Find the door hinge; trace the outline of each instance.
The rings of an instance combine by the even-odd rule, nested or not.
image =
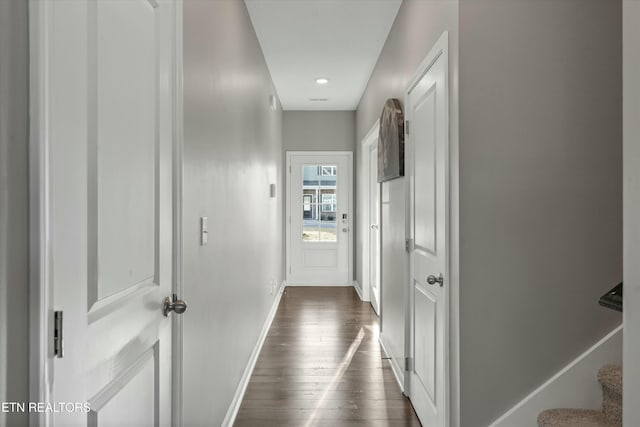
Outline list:
[[[410,124],[409,120],[406,120],[405,123],[405,133],[408,135],[410,132]]]
[[[54,356],[57,358],[61,358],[64,356],[63,339],[63,311],[54,311]]]
[[[406,252],[410,253],[414,248],[414,240],[410,238],[406,238],[408,239],[405,239],[405,248]]]
[[[411,357],[406,357],[405,360],[405,371],[409,371],[408,372],[413,370],[413,358]]]
[[[291,266],[289,266],[289,274],[293,273],[292,272]]]
[[[292,171],[292,168],[290,164],[289,166],[289,173],[293,172]]]
[[[289,216],[288,221],[290,225],[291,223],[291,216]]]

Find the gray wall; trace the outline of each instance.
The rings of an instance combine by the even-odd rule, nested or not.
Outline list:
[[[458,0],[404,0],[356,112],[357,144],[355,164],[361,165],[361,142],[380,115],[386,98],[397,98],[404,102],[404,92],[414,73],[433,45],[445,30],[449,31],[450,43],[449,50],[449,80],[451,89],[450,104],[450,119],[453,131],[450,136],[451,157],[457,156],[457,142],[458,96],[457,92],[458,48]],[[381,218],[382,274],[381,296],[382,314],[382,337],[390,353],[400,366],[404,366],[405,347],[404,330],[408,260],[405,250],[405,178],[399,178],[382,184],[382,214]],[[356,240],[356,280],[362,284],[362,238]],[[457,216],[455,200],[457,195],[456,171],[452,170],[452,215]],[[457,299],[457,277],[451,277],[452,298]],[[456,348],[454,342],[452,366],[452,375],[456,377]],[[454,391],[451,400],[453,414],[457,412],[457,397]],[[453,316],[451,327],[455,330],[457,316]],[[457,421],[455,415],[451,421],[454,427]],[[457,247],[452,247],[452,252],[457,253]],[[457,231],[453,226],[454,237]]]
[[[640,42],[640,3],[636,0],[624,0],[623,18],[624,96],[624,223],[624,377],[624,426],[631,426],[640,424],[640,407],[637,403],[637,398],[640,394],[640,366],[637,362],[640,351],[640,265],[638,261],[640,257],[640,120],[640,52],[639,48]]]
[[[28,63],[29,49],[28,3],[23,1],[0,1],[0,401],[28,402],[28,334],[29,330],[28,317],[28,261],[29,257],[28,248],[29,237],[28,228],[29,209],[28,198],[28,122],[29,78]],[[6,414],[0,412],[0,425],[27,425],[27,414]]]
[[[378,115],[386,97],[402,98],[409,79],[443,29],[450,30],[451,133],[453,244],[459,235],[460,248],[452,247],[452,301],[459,300],[460,316],[452,312],[453,425],[486,426],[618,324],[621,316],[596,305],[599,297],[622,278],[621,107],[621,61],[620,2],[595,0],[532,1],[474,0],[408,0],[404,1],[357,112],[357,138],[360,142]],[[403,228],[396,225],[405,219],[403,179],[383,184],[383,308],[382,333],[395,358],[404,356],[404,300],[396,295],[405,292]],[[456,420],[456,332],[460,331],[460,420]],[[361,275],[361,250],[357,250],[357,272]]]
[[[274,198],[269,198],[269,183],[276,183],[282,189],[282,110],[270,111],[269,98],[275,91],[244,3],[236,0],[214,1],[186,0],[184,4],[184,108],[185,130],[184,166],[184,295],[189,304],[188,316],[184,317],[185,344],[184,349],[184,425],[220,425],[229,406],[274,299],[269,290],[272,279],[279,284],[283,281],[282,191]],[[202,215],[209,218],[209,245],[200,247],[199,219]]]
[[[594,0],[460,0],[460,325],[461,425],[480,426],[488,424],[621,322],[619,314],[598,306],[598,298],[622,279],[621,1]]]
[[[355,151],[355,129],[356,123],[355,111],[283,111],[283,129],[284,151]],[[354,202],[357,196],[355,183],[356,163],[354,158],[353,172],[354,182],[352,190]],[[357,225],[355,221],[352,228],[354,235],[354,243],[357,239]],[[283,227],[287,227],[285,221],[283,216]],[[285,162],[286,153],[282,153]],[[286,229],[283,236],[286,240]],[[284,171],[285,177],[282,179],[286,179],[286,171]],[[284,185],[281,190],[284,194]],[[354,210],[356,217],[358,212]]]
[[[283,116],[283,134],[285,151],[353,151],[355,143],[355,111],[284,111]]]

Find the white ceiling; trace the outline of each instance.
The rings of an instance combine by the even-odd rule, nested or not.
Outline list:
[[[402,0],[245,0],[249,13],[282,105],[285,110],[355,110],[363,93],[399,8]],[[329,78],[328,85],[319,86],[314,80],[319,77]],[[309,101],[313,98],[328,100],[324,101]]]

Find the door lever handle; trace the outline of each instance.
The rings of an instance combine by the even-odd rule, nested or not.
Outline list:
[[[431,285],[433,285],[437,283],[439,283],[440,287],[442,287],[444,283],[444,279],[442,273],[439,273],[441,274],[437,277],[436,277],[433,275],[429,275],[427,278],[427,283]]]
[[[177,295],[173,293],[173,299],[166,297],[164,301],[163,308],[163,313],[166,318],[169,314],[169,312],[173,311],[177,314],[181,314],[185,312],[187,308],[187,304],[186,301],[177,299]]]

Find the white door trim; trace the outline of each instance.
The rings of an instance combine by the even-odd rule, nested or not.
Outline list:
[[[445,156],[445,162],[447,169],[445,188],[446,194],[445,198],[446,202],[445,209],[446,215],[445,233],[447,244],[447,250],[444,275],[446,283],[444,289],[449,306],[447,311],[449,316],[445,330],[445,341],[449,343],[445,348],[445,355],[443,363],[445,370],[444,392],[445,400],[444,404],[445,412],[444,426],[450,426],[451,417],[451,370],[452,342],[450,330],[451,321],[450,315],[458,310],[452,310],[451,285],[451,253],[452,249],[451,240],[451,193],[450,189],[451,159],[448,150]],[[450,94],[448,54],[449,36],[445,30],[434,44],[425,58],[419,65],[404,94],[404,105],[408,107],[410,93],[422,79],[437,60],[444,55],[447,62],[447,71],[445,75],[445,90],[447,94],[447,107],[450,108]],[[414,305],[413,293],[410,288],[413,287],[411,270],[412,256],[409,257],[410,269],[407,284],[407,296],[406,300],[408,308],[405,312],[405,356],[411,357],[413,353],[413,326],[412,322]],[[407,198],[406,220],[406,238],[409,242],[414,233],[412,229],[413,223],[413,183],[411,179],[405,181]],[[405,169],[409,178],[414,176],[413,152],[414,148],[410,142],[410,138],[406,138],[405,153]],[[411,398],[410,379],[411,371],[405,369],[405,394]],[[451,122],[448,111],[446,119],[448,146],[451,140]],[[408,250],[413,251],[412,246]]]
[[[361,161],[359,177],[359,191],[361,204],[359,211],[361,216],[357,219],[360,223],[360,231],[363,243],[362,256],[362,289],[364,301],[371,301],[371,289],[370,266],[369,256],[370,252],[370,233],[368,221],[369,216],[370,202],[369,183],[370,169],[368,152],[372,144],[377,140],[379,133],[380,122],[378,118],[361,142]]]
[[[286,204],[285,214],[286,246],[286,259],[285,274],[288,287],[297,285],[291,282],[290,278],[291,254],[291,202],[290,198],[291,192],[291,161],[293,156],[300,155],[318,156],[337,155],[347,155],[350,166],[350,172],[348,175],[347,185],[349,190],[348,205],[348,215],[350,228],[352,228],[354,223],[353,212],[353,152],[349,151],[286,151],[286,169],[285,167],[286,194],[285,198]],[[352,284],[353,278],[353,232],[349,231],[348,244],[348,282]]]
[[[48,112],[47,108],[49,89],[47,78],[47,59],[46,54],[48,45],[47,32],[48,16],[50,12],[50,3],[37,0],[29,0],[30,71],[30,124],[29,183],[30,217],[29,223],[30,235],[30,294],[29,309],[30,313],[29,390],[30,402],[49,402],[50,371],[48,363],[49,335],[51,305],[50,300],[50,249],[48,245],[50,232],[48,220],[50,209],[48,195],[50,186],[49,166]],[[47,413],[31,412],[30,416],[30,425],[50,425],[51,420]]]
[[[181,298],[184,294],[183,271],[183,166],[184,137],[183,126],[184,122],[183,109],[183,0],[174,0],[175,15],[173,33],[174,74],[175,78],[173,84],[174,121],[173,132],[174,145],[173,156],[173,246],[173,292]],[[183,316],[172,316],[172,426],[183,427]]]

